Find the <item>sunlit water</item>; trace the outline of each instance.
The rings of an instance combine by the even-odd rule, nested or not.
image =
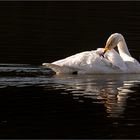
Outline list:
[[[0,138],[140,138],[140,115],[139,111],[140,105],[140,74],[127,74],[105,75],[58,75],[60,76],[53,75],[52,71],[42,66],[35,66],[24,64],[1,64],[0,67],[0,110],[1,114],[0,119]]]

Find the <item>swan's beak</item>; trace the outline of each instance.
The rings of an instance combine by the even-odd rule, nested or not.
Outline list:
[[[107,47],[105,47],[103,53],[103,55],[109,50],[111,49]]]

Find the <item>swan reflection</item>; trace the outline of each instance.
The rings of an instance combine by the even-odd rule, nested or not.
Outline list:
[[[52,84],[54,81],[55,85],[53,83],[53,88],[60,89],[64,89],[64,92],[61,94],[71,94],[73,95],[73,99],[77,100],[79,102],[84,103],[86,99],[91,99],[89,100],[93,103],[102,104],[106,107],[106,111],[108,115],[108,117],[123,117],[123,113],[125,109],[127,104],[127,100],[135,90],[131,90],[136,88],[133,88],[139,84],[140,84],[140,75],[136,74],[127,75],[123,74],[121,75],[118,74],[114,75],[81,75],[83,76],[77,75],[74,76],[70,75],[58,75],[53,77],[55,78],[52,78]]]

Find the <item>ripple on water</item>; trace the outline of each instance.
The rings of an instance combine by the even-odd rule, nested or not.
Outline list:
[[[0,88],[5,88],[9,86],[17,87],[38,86],[42,87],[45,91],[52,90],[61,90],[60,94],[65,95],[71,94],[72,95],[74,100],[76,100],[81,103],[85,103],[83,102],[87,100],[85,99],[91,99],[91,103],[96,104],[103,104],[106,108],[106,112],[111,116],[112,113],[115,116],[123,114],[124,109],[125,110],[128,98],[132,96],[130,95],[135,92],[135,87],[139,86],[140,82],[139,76],[133,75],[120,75],[122,76],[114,75],[82,75],[83,76],[77,75],[78,76],[68,75],[52,76],[52,74],[50,70],[46,68],[37,66],[25,65],[6,65],[2,64],[4,65],[0,65],[0,73],[5,73],[8,75],[1,75],[0,80]],[[137,100],[137,99],[133,97],[131,101]]]

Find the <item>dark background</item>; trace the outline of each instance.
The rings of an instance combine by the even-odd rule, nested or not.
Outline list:
[[[65,1],[59,2],[50,1],[42,2],[18,2],[0,2],[0,63],[24,63],[35,64],[39,65],[44,62],[51,62],[71,55],[80,52],[88,50],[92,50],[100,47],[104,47],[106,41],[109,36],[114,32],[118,32],[123,34],[127,42],[130,51],[133,56],[139,60],[140,32],[140,2],[131,2],[133,1],[125,2],[118,1],[114,2],[98,2],[90,1],[88,2],[84,1],[74,2],[70,1],[64,2]]]

